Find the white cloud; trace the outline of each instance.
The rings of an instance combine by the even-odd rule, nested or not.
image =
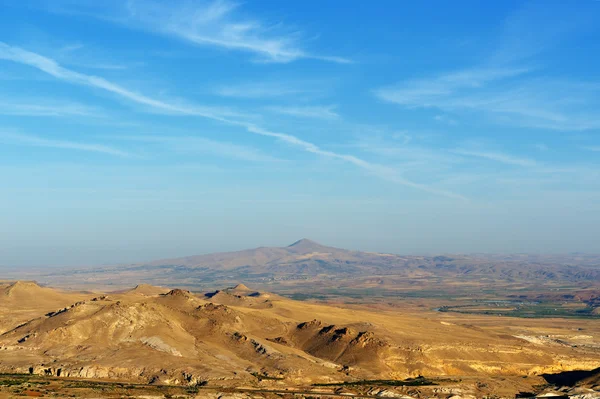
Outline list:
[[[384,100],[404,105],[422,107],[435,106],[438,98],[451,95],[462,89],[471,89],[483,87],[488,83],[525,74],[531,70],[524,68],[494,68],[482,67],[480,68],[472,68],[445,73],[430,78],[410,80],[394,86],[379,89],[375,92],[377,96]]]
[[[106,70],[110,70],[114,71],[123,70],[129,69],[129,66],[125,65],[116,64],[100,63],[86,62],[88,63],[73,62],[69,62],[69,66],[75,66],[83,68],[93,69]]]
[[[356,141],[353,146],[366,153],[372,154],[381,159],[384,159],[405,170],[411,170],[422,172],[429,170],[434,170],[438,172],[442,170],[450,170],[457,164],[462,163],[462,158],[455,154],[451,154],[446,151],[428,146],[420,145],[410,136],[403,134],[398,134],[395,140],[386,139],[384,135],[377,133],[377,129],[371,131],[367,128],[363,128],[364,133],[359,134]]]
[[[217,141],[201,137],[183,136],[115,136],[111,139],[149,143],[161,144],[161,146],[168,145],[173,150],[184,153],[206,153],[239,160],[253,162],[272,162],[280,160],[251,147],[228,142]]]
[[[461,155],[472,157],[481,158],[510,165],[520,166],[525,167],[530,167],[538,165],[534,160],[523,158],[516,157],[511,155],[502,153],[485,151],[464,149],[456,149],[451,152]]]
[[[336,119],[340,117],[335,111],[336,106],[330,105],[328,106],[274,106],[266,107],[267,110],[277,113],[291,116],[305,118],[328,119]]]
[[[225,120],[226,117],[237,116],[242,116],[238,114],[225,109],[217,108],[193,106],[182,104],[169,103],[142,95],[126,89],[103,78],[92,75],[83,74],[63,67],[54,60],[29,51],[0,42],[0,59],[3,59],[25,64],[38,69],[56,78],[78,84],[102,89],[134,102],[140,104],[169,113],[203,116],[209,118],[217,120]]]
[[[47,103],[36,103],[38,100],[25,100],[20,99],[19,102],[9,101],[0,102],[0,114],[5,115],[23,116],[58,117],[98,117],[102,114],[96,109],[79,104],[73,103],[61,103],[53,102],[53,104]]]
[[[461,106],[456,103],[457,95],[462,90],[475,90],[497,80],[514,77],[528,72],[528,69],[514,68],[503,69],[489,68],[475,68],[456,71],[424,79],[410,80],[393,86],[381,88],[375,91],[376,96],[383,100],[408,107],[421,107],[425,108],[432,107],[451,110]]]
[[[527,2],[505,20],[502,32],[486,59],[474,67],[468,67],[449,72],[443,71],[423,79],[408,80],[393,86],[384,87],[375,91],[376,96],[385,101],[397,104],[407,108],[434,108],[450,113],[476,113],[497,123],[521,127],[565,131],[580,131],[600,128],[600,86],[595,82],[572,79],[567,80],[549,76],[540,62],[536,62],[534,57],[549,51],[559,43],[586,32],[597,24],[597,9],[583,2],[577,7],[572,7],[566,3]]]
[[[600,146],[586,146],[582,148],[589,151],[597,152],[600,152]]]
[[[443,99],[455,94],[460,89],[481,87],[488,83],[500,79],[512,77],[528,72],[526,69],[504,69],[476,68],[456,71],[424,79],[411,80],[389,87],[380,88],[374,92],[380,99],[391,102],[410,107],[434,107],[439,105]]]
[[[455,113],[471,111],[476,111],[503,124],[557,130],[568,130],[579,131],[600,128],[600,116],[597,112],[599,105],[600,85],[594,83],[544,78],[530,78],[528,68],[508,68],[500,69],[478,68],[443,74],[426,79],[411,80],[394,86],[381,88],[375,91],[376,96],[383,100],[409,108],[433,108]]]
[[[181,105],[169,103],[136,93],[100,77],[79,73],[63,67],[53,60],[42,56],[16,47],[12,47],[0,42],[0,59],[5,59],[31,66],[36,68],[59,79],[76,84],[93,87],[107,91],[137,103],[142,104],[162,112],[166,111],[175,114],[203,117],[230,125],[241,127],[254,134],[274,138],[300,148],[307,152],[348,162],[360,168],[389,181],[438,195],[460,199],[465,199],[461,195],[414,182],[404,178],[391,168],[369,162],[354,156],[325,150],[314,144],[285,133],[278,133],[270,131],[247,121],[232,119],[210,108],[191,105]]]
[[[105,61],[106,55],[100,57],[81,43],[75,43],[64,45],[58,50],[57,59],[62,63],[74,67],[79,67],[88,69],[92,69],[116,71],[126,70],[134,66],[140,66],[145,64],[140,62],[130,63],[126,65],[121,63],[116,63],[112,61]]]
[[[0,132],[0,142],[7,144],[27,146],[51,148],[71,150],[100,153],[120,157],[131,157],[132,154],[113,147],[100,144],[94,144],[63,140],[59,140],[49,139],[37,136],[18,134],[7,132]]]
[[[314,95],[321,91],[314,82],[297,82],[293,83],[285,82],[268,81],[264,82],[258,82],[235,84],[217,87],[214,91],[215,94],[224,97],[243,98],[252,99],[275,98],[289,96],[299,96]]]
[[[301,147],[306,151],[315,154],[348,162],[368,171],[386,180],[427,192],[438,195],[458,199],[465,200],[466,198],[458,194],[448,191],[439,189],[423,184],[416,183],[402,177],[395,169],[382,165],[374,164],[352,155],[342,154],[322,149],[314,144],[284,133],[273,132],[256,126],[248,126],[248,130],[256,134],[275,138],[293,145]]]
[[[548,51],[583,32],[584,36],[590,29],[594,29],[597,24],[598,9],[590,2],[580,1],[575,8],[567,2],[526,1],[505,19],[502,32],[491,59],[492,63],[507,63],[526,60]]]
[[[453,126],[457,125],[459,123],[454,119],[453,119],[446,115],[436,115],[434,118],[436,121],[447,124]]]
[[[144,30],[178,39],[195,45],[220,48],[251,53],[260,56],[259,60],[265,62],[289,62],[301,59],[313,59],[337,63],[350,63],[349,59],[343,57],[315,54],[302,49],[299,32],[285,29],[280,22],[268,23],[249,16],[239,10],[240,3],[224,0],[204,1],[200,0],[183,2],[146,0],[129,0],[125,2],[114,2],[108,6],[102,2],[82,4],[60,1],[60,5],[49,6],[55,11],[74,14],[81,14],[124,25],[132,29]]]
[[[273,35],[276,25],[267,25],[256,19],[239,18],[235,13],[239,4],[223,0],[219,0],[208,3],[197,3],[192,6],[175,8],[171,2],[168,7],[163,3],[132,0],[128,4],[130,16],[137,19],[149,29],[179,38],[197,45],[212,46],[255,53],[261,56],[263,60],[273,62],[288,62],[303,58],[311,58],[340,63],[349,63],[348,59],[332,56],[322,56],[311,54],[301,49],[293,35]]]

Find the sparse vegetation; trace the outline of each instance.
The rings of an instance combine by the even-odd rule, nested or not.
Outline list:
[[[410,378],[403,380],[369,380],[351,381],[336,383],[321,383],[313,384],[313,386],[427,386],[438,385],[437,383],[431,380],[421,376],[414,378]]]
[[[259,380],[285,380],[285,377],[281,377],[271,376],[255,372],[249,373]]]
[[[24,384],[24,381],[22,380],[8,379],[0,379],[0,386],[15,386]]]
[[[436,309],[441,312],[448,312],[479,315],[489,315],[528,318],[550,318],[559,317],[563,318],[600,319],[600,314],[594,314],[592,308],[584,304],[576,302],[572,300],[568,301],[563,300],[559,301],[544,301],[542,300],[535,302],[509,301],[505,300],[491,301],[475,301],[469,304],[453,305],[445,305]]]

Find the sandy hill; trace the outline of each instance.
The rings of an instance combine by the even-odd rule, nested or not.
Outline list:
[[[15,281],[17,282],[8,283],[0,287],[1,291],[0,298],[0,306],[39,307],[52,307],[59,306],[71,303],[75,299],[80,298],[86,294],[75,293],[65,291],[61,291],[41,286],[32,281]]]
[[[66,309],[34,319],[2,335],[0,341],[9,355],[3,365],[11,364],[10,370],[27,372],[30,368],[36,372],[65,376],[103,378],[111,376],[145,382],[168,383],[196,383],[203,380],[232,379],[239,375],[246,379],[254,379],[252,373],[279,375],[284,372],[301,377],[303,373],[336,375],[334,370],[323,365],[323,361],[295,349],[270,343],[262,336],[266,331],[281,332],[286,331],[286,323],[276,317],[242,312],[238,309],[206,301],[185,290],[175,289],[158,296],[146,297],[133,293],[119,295],[118,300],[105,296],[76,303]],[[50,369],[44,364],[53,364]]]
[[[232,291],[245,292],[251,291],[251,289],[249,287],[242,283],[240,283],[228,289],[228,290]]]
[[[169,289],[161,287],[148,284],[139,284],[132,289],[126,292],[133,294],[137,294],[147,296],[155,296],[159,295],[164,294],[170,291]]]
[[[208,295],[198,295],[182,289],[175,289],[155,295],[142,295],[135,291],[90,297],[46,314],[38,314],[19,326],[12,325],[0,335],[1,364],[0,372],[36,373],[85,378],[109,378],[141,382],[180,384],[195,384],[205,381],[228,381],[234,385],[255,383],[258,378],[289,383],[306,383],[340,381],[348,379],[394,379],[420,375],[466,375],[497,374],[516,375],[587,367],[598,362],[600,355],[587,349],[562,345],[543,346],[522,338],[485,329],[440,322],[431,318],[388,311],[375,312],[294,301],[240,285]],[[50,289],[32,286],[41,301],[65,294]],[[26,302],[21,311],[31,310]]]
[[[2,293],[4,297],[14,301],[21,300],[28,300],[37,296],[42,297],[47,300],[62,295],[57,291],[39,286],[36,282],[30,281],[16,281],[9,283],[5,283],[2,289]]]
[[[32,281],[16,281],[0,283],[0,317],[4,318],[5,322],[0,324],[0,333],[11,327],[38,315],[40,315],[69,306],[73,303],[90,296],[91,294],[67,292],[43,287]]]
[[[205,297],[212,302],[224,305],[258,308],[268,308],[273,306],[273,300],[283,300],[282,297],[269,293],[252,290],[244,284],[237,284],[235,286],[220,290],[204,294]]]

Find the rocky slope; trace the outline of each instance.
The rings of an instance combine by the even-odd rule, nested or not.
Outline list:
[[[251,289],[243,285],[199,295],[180,289],[167,290],[159,287],[139,286],[133,290],[103,294],[81,294],[63,293],[28,283],[28,290],[35,292],[38,303],[63,302],[68,299],[81,296],[88,297],[49,312],[40,312],[21,325],[13,325],[7,312],[1,322],[8,325],[0,336],[1,372],[46,374],[55,376],[127,380],[138,382],[194,385],[212,381],[237,385],[253,383],[258,380],[293,384],[365,379],[395,379],[419,376],[470,375],[516,375],[584,368],[590,369],[600,361],[600,352],[584,348],[540,345],[515,336],[444,322],[421,316],[366,311],[299,302]],[[24,302],[21,307],[6,295],[0,299],[2,305],[12,304],[14,312],[39,309],[35,303]]]

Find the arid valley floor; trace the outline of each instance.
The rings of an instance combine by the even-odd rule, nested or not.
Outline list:
[[[526,256],[499,257],[469,256],[409,257],[341,250],[302,240],[286,248],[268,248],[111,267],[25,274],[9,273],[0,288],[0,396],[109,397],[374,397],[451,398],[532,396],[552,392],[579,398],[600,397],[600,261],[592,256],[534,258]]]

